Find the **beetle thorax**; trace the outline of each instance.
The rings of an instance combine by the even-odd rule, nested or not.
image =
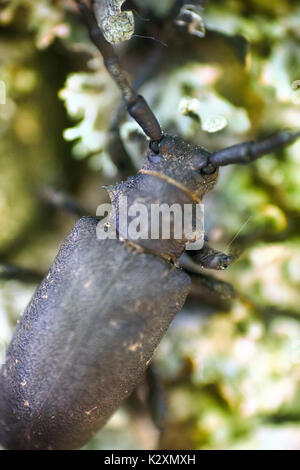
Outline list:
[[[187,245],[196,241],[199,250],[202,246],[204,238],[202,197],[208,190],[212,188],[216,180],[216,175],[201,176],[195,168],[193,158],[206,158],[205,149],[199,157],[199,147],[189,144],[179,145],[178,139],[165,137],[161,145],[160,153],[155,153],[150,149],[146,156],[146,161],[143,167],[135,177],[129,178],[126,182],[118,184],[108,190],[113,204],[112,222],[116,224],[118,234],[121,239],[130,241],[145,250],[176,261],[185,250]],[[137,230],[131,231],[132,227]]]

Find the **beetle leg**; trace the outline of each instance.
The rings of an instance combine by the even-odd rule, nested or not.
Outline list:
[[[202,170],[204,173],[211,172],[217,167],[235,163],[246,164],[251,162],[267,154],[289,145],[295,141],[300,137],[300,132],[281,131],[266,139],[258,142],[250,141],[235,145],[218,151],[212,154],[210,158],[207,167]]]
[[[155,425],[159,431],[163,431],[165,425],[167,412],[167,408],[165,395],[163,383],[160,375],[153,361],[148,368],[146,372],[146,380],[148,387],[148,395],[147,400],[152,420]]]
[[[221,270],[225,269],[234,261],[235,257],[233,256],[227,255],[223,253],[212,248],[209,244],[205,242],[201,250],[189,250],[188,254],[192,259],[194,263],[198,264],[202,267],[208,269]]]
[[[50,186],[46,186],[41,188],[38,192],[38,196],[42,201],[56,209],[58,209],[73,215],[80,217],[90,215],[88,211],[79,204],[73,197],[73,196],[63,191],[60,191]]]
[[[152,360],[145,373],[142,381],[133,392],[126,403],[134,414],[137,413],[138,415],[147,413],[149,416],[154,426],[161,432],[164,430],[167,413],[167,407],[163,383],[160,375],[153,361]]]
[[[219,305],[219,304],[232,299],[235,295],[235,290],[231,284],[206,274],[194,273],[188,272],[189,275],[192,281],[192,285],[191,296],[194,298],[201,298],[208,305],[214,306],[215,304]]]
[[[16,280],[21,281],[27,283],[39,283],[44,278],[44,274],[40,272],[33,269],[29,269],[6,263],[0,263],[0,280]]]
[[[190,302],[199,304],[199,301],[209,307],[226,310],[227,311],[230,307],[230,300],[236,295],[235,290],[231,284],[208,274],[204,272],[199,265],[195,264],[189,256],[185,253],[180,259],[180,265],[190,277],[192,282],[192,288],[187,300]]]

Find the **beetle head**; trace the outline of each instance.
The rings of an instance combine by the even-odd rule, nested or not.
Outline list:
[[[213,188],[217,180],[218,174],[218,170],[214,168],[208,173],[202,172],[203,168],[207,169],[209,158],[212,154],[202,147],[186,142],[182,138],[165,135],[161,141],[153,146],[151,144],[146,156],[147,158],[142,170],[154,172],[161,174],[165,177],[176,182],[183,186],[196,197],[200,199]]]

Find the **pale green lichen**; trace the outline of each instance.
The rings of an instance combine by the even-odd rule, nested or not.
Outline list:
[[[84,159],[87,155],[91,157],[91,166],[95,169],[103,168],[106,173],[112,175],[115,171],[112,163],[106,156],[106,148],[109,136],[108,132],[110,120],[113,112],[113,103],[117,104],[118,96],[118,92],[116,87],[112,81],[108,79],[107,71],[99,64],[99,69],[94,72],[73,74],[68,77],[64,87],[60,92],[59,97],[64,100],[68,113],[73,119],[79,121],[76,125],[64,131],[64,138],[69,141],[77,141],[73,148],[74,156],[78,159]]]
[[[36,44],[38,48],[43,49],[47,47],[57,38],[67,38],[70,32],[70,28],[67,22],[64,21],[64,10],[56,7],[47,0],[42,0],[38,2],[35,0],[13,0],[9,2],[2,1],[3,5],[0,12],[0,24],[6,25],[13,21],[15,16],[21,8],[26,12],[25,17],[28,25],[28,29],[36,32]]]
[[[96,18],[106,40],[112,44],[118,44],[130,39],[134,33],[134,17],[132,11],[122,11],[121,8],[125,0],[94,0],[94,9]]]
[[[176,25],[187,27],[188,32],[193,35],[201,38],[205,36],[206,30],[204,21],[202,17],[202,8],[196,5],[184,4],[181,8],[179,13],[175,21]]]

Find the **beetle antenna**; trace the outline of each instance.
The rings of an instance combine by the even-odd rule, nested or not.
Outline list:
[[[126,75],[121,67],[119,59],[110,43],[105,38],[91,9],[81,0],[75,0],[84,22],[88,30],[90,38],[101,54],[103,58],[105,66],[111,76],[120,88],[129,114],[140,126],[153,143],[159,142],[164,136],[158,121],[153,112],[144,98],[136,93],[128,80]]]
[[[287,130],[285,131],[281,131],[266,139],[258,142],[250,141],[232,146],[218,151],[214,153],[209,157],[207,166],[201,171],[207,174],[213,172],[218,167],[236,163],[241,164],[247,164],[267,154],[289,145],[295,141],[300,137],[300,131],[296,132],[292,132]]]

